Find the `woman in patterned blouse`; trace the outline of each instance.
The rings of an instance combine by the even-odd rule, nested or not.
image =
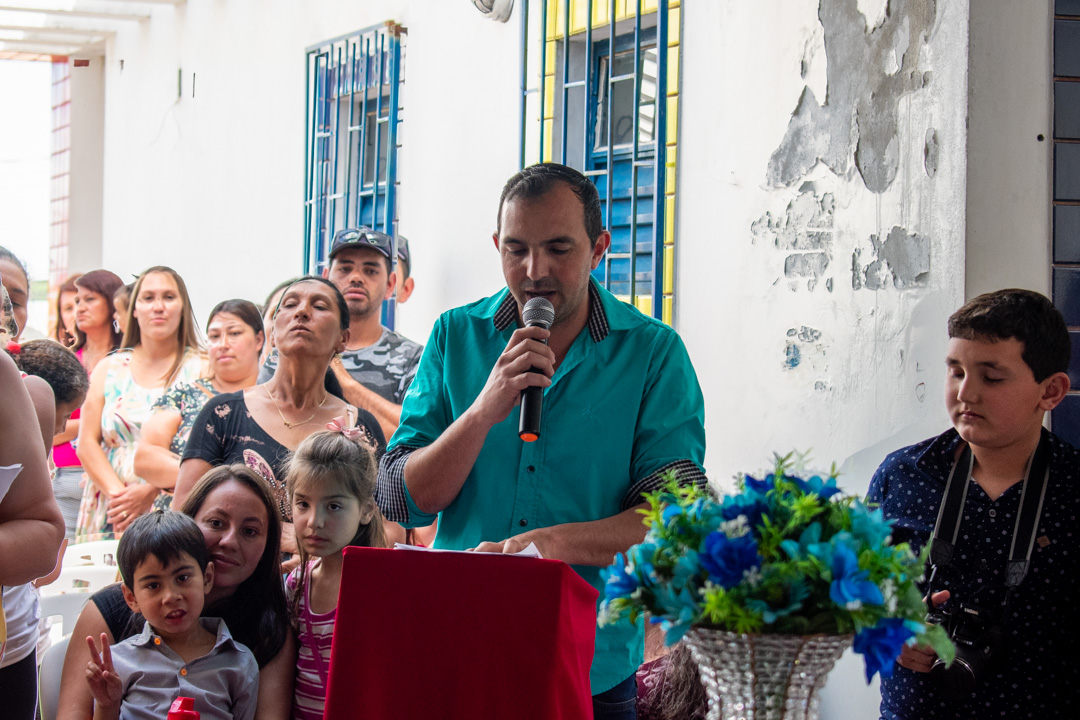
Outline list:
[[[154,404],[151,416],[144,424],[142,439],[134,459],[136,474],[165,491],[155,506],[168,510],[179,471],[180,460],[196,417],[209,399],[222,393],[234,392],[255,385],[259,367],[258,363],[264,340],[261,315],[254,303],[241,299],[232,299],[221,302],[212,310],[206,327],[209,359],[209,375],[188,383],[180,383],[169,390]]]

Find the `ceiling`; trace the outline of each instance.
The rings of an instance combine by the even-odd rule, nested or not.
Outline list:
[[[184,5],[185,0],[0,0],[0,59],[49,60],[54,56],[69,56],[88,57],[105,55],[105,43],[120,29],[149,19],[153,10],[165,6]]]

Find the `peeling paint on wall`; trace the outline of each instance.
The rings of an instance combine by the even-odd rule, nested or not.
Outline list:
[[[926,132],[924,147],[924,168],[928,177],[932,178],[936,175],[939,153],[938,137],[935,128],[929,128]]]
[[[821,339],[822,334],[819,330],[805,326],[798,328],[790,328],[787,332],[787,337],[797,337],[800,341],[811,343],[816,342]]]
[[[791,370],[795,368],[800,364],[801,358],[801,352],[798,345],[789,342],[786,346],[785,351],[784,369]]]
[[[817,374],[827,372],[826,355],[827,346],[822,341],[823,334],[820,330],[804,325],[796,327],[790,327],[786,333],[785,357],[782,369],[789,371],[798,367],[809,368],[810,372]],[[816,380],[814,386],[815,390],[826,390],[826,382],[822,380]]]
[[[816,287],[818,280],[826,271],[831,260],[831,251],[833,240],[833,222],[836,206],[835,198],[831,193],[817,194],[808,182],[807,188],[787,205],[783,213],[775,218],[771,212],[767,212],[750,226],[754,241],[770,242],[778,249],[787,253],[784,259],[784,277],[795,280],[807,279],[807,286],[811,291]],[[833,290],[830,277],[826,283],[828,290]],[[792,289],[796,289],[799,285],[793,282]]]
[[[878,235],[871,235],[872,257],[867,263],[863,264],[862,251],[859,247],[854,250],[852,258],[852,285],[855,290],[864,288],[872,290],[885,289],[890,283],[898,289],[927,286],[930,268],[930,239],[916,233],[909,233],[902,227],[894,226],[883,242]]]
[[[790,187],[821,161],[837,175],[844,175],[853,160],[868,190],[882,194],[895,179],[899,165],[898,134],[898,105],[901,98],[926,86],[932,75],[919,69],[920,53],[927,42],[936,17],[936,0],[889,0],[882,23],[868,31],[866,19],[855,0],[819,0],[818,16],[823,28],[827,62],[827,93],[822,103],[807,85],[801,94],[782,142],[770,159],[766,180],[773,187]]]

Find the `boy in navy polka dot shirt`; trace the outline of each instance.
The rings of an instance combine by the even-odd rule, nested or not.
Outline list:
[[[881,717],[887,720],[924,720],[932,718],[1080,718],[1080,660],[1074,645],[1079,638],[1080,554],[1077,539],[1080,504],[1080,451],[1042,428],[1043,415],[1061,403],[1069,389],[1070,338],[1062,316],[1044,296],[1025,290],[1004,290],[976,297],[950,317],[945,402],[954,428],[938,436],[890,454],[873,477],[867,499],[880,504],[886,517],[894,520],[894,542],[909,542],[917,552],[930,540],[948,477],[966,443],[974,457],[952,561],[940,567],[934,579],[932,603],[956,616],[962,606],[977,606],[1002,628],[1002,638],[986,668],[978,673],[972,693],[952,692],[938,672],[929,672],[937,656],[927,647],[905,647],[892,677],[882,681]],[[1049,451],[1049,479],[1026,576],[1003,607],[1006,594],[1005,573],[1024,486],[1037,480],[1025,478],[1028,465],[1041,441]],[[966,467],[957,469],[958,482],[964,482]]]

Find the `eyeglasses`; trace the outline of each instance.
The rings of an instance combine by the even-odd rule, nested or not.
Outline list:
[[[343,245],[349,245],[363,243],[370,245],[390,255],[392,251],[392,238],[387,234],[364,227],[345,229],[337,232],[334,238],[333,245],[335,249]]]

